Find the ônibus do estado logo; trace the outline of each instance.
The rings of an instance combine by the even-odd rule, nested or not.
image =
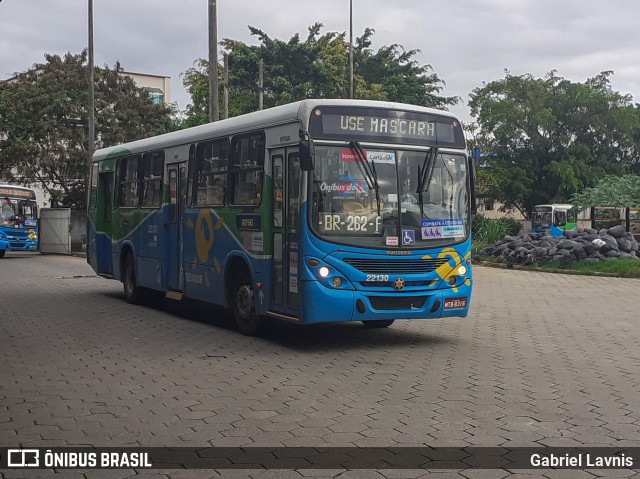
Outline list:
[[[358,180],[346,175],[338,178],[338,182],[330,184],[325,182],[321,184],[320,188],[322,192],[333,192],[342,195],[350,195],[356,193],[367,193],[367,186],[365,180]]]

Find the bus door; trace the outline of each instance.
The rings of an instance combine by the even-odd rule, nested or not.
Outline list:
[[[182,259],[183,255],[182,226],[182,222],[186,196],[186,162],[182,162],[168,165],[169,203],[168,207],[167,244],[166,264],[167,270],[167,289],[174,291],[183,291],[183,276]]]
[[[295,316],[299,315],[299,284],[300,236],[301,172],[297,148],[275,149],[271,154],[273,181],[273,213],[272,217],[273,239],[272,285],[271,302],[273,310]]]
[[[98,215],[96,219],[96,232],[106,232],[109,236],[100,235],[97,239],[96,247],[98,250],[97,254],[98,264],[97,273],[113,274],[112,248],[111,237],[113,233],[112,223],[113,195],[114,172],[104,172],[98,174],[98,196],[97,200],[98,208]]]

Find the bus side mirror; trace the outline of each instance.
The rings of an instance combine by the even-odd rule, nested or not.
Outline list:
[[[306,139],[308,140],[301,140],[299,143],[299,148],[300,166],[302,171],[313,171],[315,163],[315,156],[314,145],[312,140]]]

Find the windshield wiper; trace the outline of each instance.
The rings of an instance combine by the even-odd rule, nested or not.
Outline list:
[[[418,184],[416,192],[418,196],[418,201],[420,208],[421,217],[424,217],[424,205],[423,192],[425,191],[425,187],[429,187],[435,166],[435,162],[438,152],[438,148],[431,148],[430,150],[425,156],[422,168],[418,164]]]
[[[361,146],[358,141],[352,141],[350,144],[351,150],[355,152],[358,159],[357,163],[366,181],[369,188],[375,191],[377,210],[377,215],[380,216],[380,204],[379,187],[375,165],[375,161],[368,162]]]
[[[447,161],[443,161],[443,165],[445,168],[451,180],[451,191],[449,201],[449,215],[451,218],[452,214],[453,206],[454,180],[453,176],[451,173],[447,164]]]

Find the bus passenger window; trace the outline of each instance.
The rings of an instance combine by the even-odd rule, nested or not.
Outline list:
[[[119,165],[119,201],[118,206],[125,207],[138,207],[138,156],[131,156],[129,157],[121,158]]]
[[[220,206],[225,203],[227,178],[227,169],[229,148],[227,139],[222,139],[198,144],[196,154],[196,166],[194,170],[194,193],[196,206]]]
[[[147,153],[143,155],[142,192],[142,207],[159,207],[162,203],[162,178],[164,170],[164,152],[157,152],[153,153]]]
[[[232,140],[231,153],[233,167],[230,171],[231,181],[231,203],[238,205],[251,205],[256,206],[260,204],[262,200],[263,182],[263,172],[265,149],[265,144],[264,137],[262,133],[253,134],[236,137]]]

